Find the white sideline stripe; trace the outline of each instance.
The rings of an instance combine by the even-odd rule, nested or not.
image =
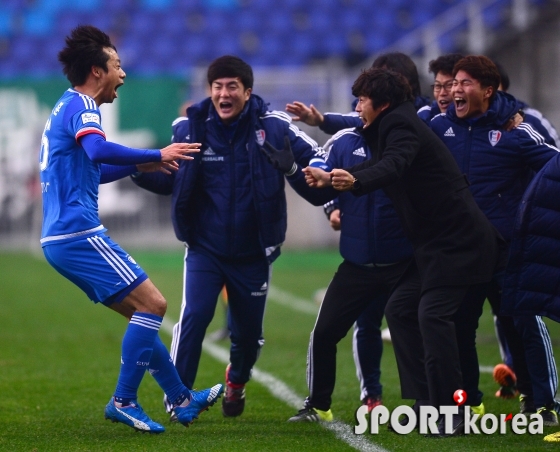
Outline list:
[[[298,395],[288,386],[283,382],[272,375],[266,372],[260,370],[253,367],[252,379],[266,387],[274,397],[284,402],[295,409],[300,409],[303,401],[304,397]],[[353,431],[353,427],[340,421],[336,420],[331,423],[320,422],[320,425],[333,432],[336,437],[361,452],[390,452],[383,448],[368,441],[362,436],[355,435]],[[208,340],[204,340],[203,344],[203,348],[209,355],[225,364],[229,363],[229,351]],[[174,324],[169,319],[164,318],[162,324],[162,329],[172,336]]]
[[[311,301],[301,298],[270,285],[268,292],[268,300],[275,302],[279,304],[300,312],[317,315],[319,308],[320,307]],[[478,370],[482,373],[493,373],[494,366],[488,366],[480,365]]]
[[[270,285],[268,291],[268,299],[277,303],[278,304],[285,306],[297,311],[314,315],[318,314],[319,306],[311,301],[301,298],[277,288],[277,287]]]

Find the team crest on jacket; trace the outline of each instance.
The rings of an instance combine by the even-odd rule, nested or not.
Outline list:
[[[491,145],[494,146],[498,143],[502,135],[502,132],[497,130],[493,130],[489,132],[489,140]]]
[[[256,131],[256,136],[259,146],[263,146],[265,141],[266,136],[265,135],[265,131],[262,129],[260,129]]]

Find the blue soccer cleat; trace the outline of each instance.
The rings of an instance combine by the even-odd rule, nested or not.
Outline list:
[[[161,425],[151,420],[145,413],[140,405],[135,401],[131,401],[130,405],[119,407],[115,406],[113,397],[105,407],[105,419],[111,420],[113,422],[120,422],[129,426],[138,431],[156,434],[164,432],[165,428]]]
[[[203,411],[208,410],[210,406],[214,405],[223,393],[223,384],[217,384],[209,389],[198,391],[191,391],[191,400],[187,406],[178,406],[174,407],[171,418],[172,422],[176,420],[180,423],[188,427],[198,416]]]

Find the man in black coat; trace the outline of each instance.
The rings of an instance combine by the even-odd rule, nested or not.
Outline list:
[[[329,173],[310,167],[305,170],[308,184],[317,187],[331,186],[340,191],[352,190],[357,196],[382,188],[394,204],[405,231],[414,248],[415,259],[393,291],[385,311],[393,342],[400,376],[402,397],[416,400],[415,407],[425,403],[433,406],[454,405],[453,394],[463,386],[454,319],[468,290],[481,290],[491,279],[502,258],[503,240],[473,200],[466,178],[460,171],[452,155],[443,143],[418,116],[412,102],[410,87],[401,75],[386,69],[370,69],[363,72],[354,83],[351,91],[359,99],[356,109],[364,124],[362,132],[373,156],[371,160],[344,170],[336,169]],[[460,416],[454,422],[454,433],[461,433]]]

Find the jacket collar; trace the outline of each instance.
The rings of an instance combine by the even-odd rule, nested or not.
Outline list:
[[[522,104],[511,95],[502,91],[497,91],[497,92],[488,109],[482,116],[473,120],[465,120],[457,117],[454,103],[450,103],[445,115],[455,122],[462,123],[491,124],[500,127],[502,126],[522,108]]]

